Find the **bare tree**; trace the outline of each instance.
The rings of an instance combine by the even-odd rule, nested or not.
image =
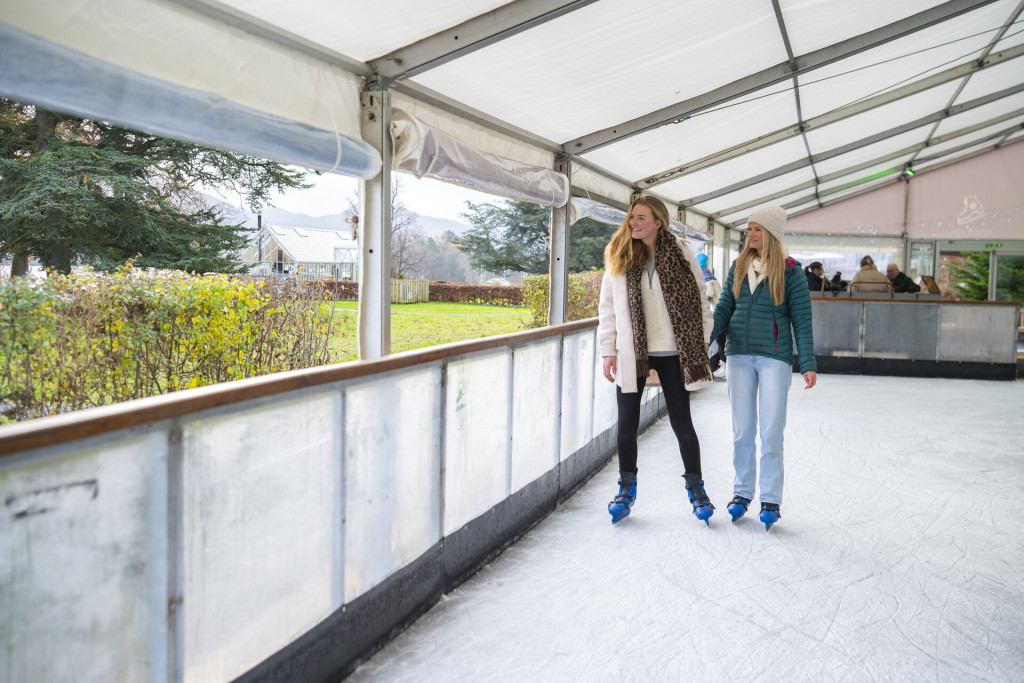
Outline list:
[[[397,278],[406,274],[423,262],[427,255],[423,245],[423,234],[417,222],[417,216],[404,205],[399,198],[402,184],[398,177],[393,177],[391,188],[391,278]],[[349,198],[350,209],[358,216],[360,200],[358,196]]]

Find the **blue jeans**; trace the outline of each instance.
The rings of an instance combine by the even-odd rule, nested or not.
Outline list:
[[[734,494],[754,500],[757,469],[755,438],[758,431],[758,418],[760,414],[761,455],[760,460],[760,502],[781,504],[784,475],[783,456],[783,436],[786,420],[787,400],[793,372],[792,365],[780,360],[758,355],[729,355],[728,361],[727,385],[732,411],[735,479]]]

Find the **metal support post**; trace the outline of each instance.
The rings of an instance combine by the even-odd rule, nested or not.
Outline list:
[[[357,326],[359,359],[379,358],[390,354],[391,226],[392,152],[390,139],[391,103],[386,80],[370,78],[361,96],[361,133],[364,140],[379,151],[383,166],[377,177],[360,182],[360,237],[361,259],[359,278],[359,300]]]
[[[568,267],[569,249],[568,244],[570,227],[569,222],[570,202],[567,202],[563,207],[551,207],[549,212],[550,234],[549,283],[548,324],[554,325],[566,322],[568,314]],[[570,158],[566,155],[558,155],[555,160],[555,170],[566,175],[571,182]]]

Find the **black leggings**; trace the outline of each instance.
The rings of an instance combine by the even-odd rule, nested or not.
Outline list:
[[[689,402],[689,394],[683,384],[678,356],[650,356],[649,361],[650,367],[658,373],[667,406],[670,423],[679,443],[680,454],[687,474],[701,474],[700,446],[692,421]],[[623,393],[620,387],[616,386],[616,393],[618,410],[617,445],[620,471],[637,473],[637,440],[640,417],[641,400],[646,381],[645,377],[637,379],[637,393]],[[619,372],[627,371],[620,367]]]

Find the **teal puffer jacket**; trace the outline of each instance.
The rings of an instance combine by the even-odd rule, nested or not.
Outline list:
[[[727,334],[726,355],[762,355],[793,363],[792,337],[796,339],[801,373],[817,370],[813,349],[812,310],[806,277],[799,263],[788,257],[785,265],[785,297],[781,305],[775,306],[766,281],[762,281],[751,296],[748,279],[744,273],[739,300],[732,295],[735,272],[735,261],[730,269],[714,313],[715,326],[711,338],[715,338],[725,330]]]

